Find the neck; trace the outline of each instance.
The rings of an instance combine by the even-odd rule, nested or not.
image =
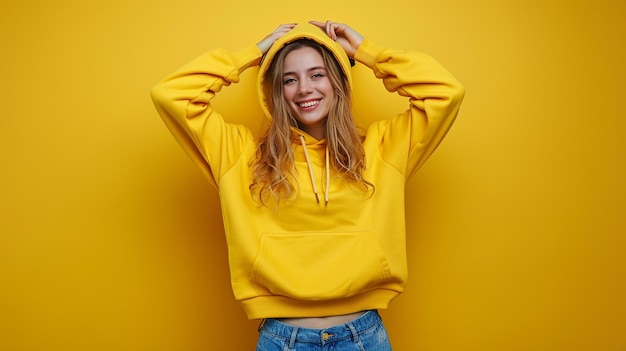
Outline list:
[[[321,140],[325,138],[325,126],[322,125],[316,126],[299,125],[300,129],[314,138],[318,140]]]

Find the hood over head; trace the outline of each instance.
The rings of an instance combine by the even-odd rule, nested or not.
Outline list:
[[[347,78],[349,86],[352,87],[351,64],[350,60],[342,47],[328,36],[321,28],[309,23],[300,23],[280,38],[276,40],[262,59],[257,79],[257,86],[261,107],[266,116],[270,119],[272,118],[268,102],[270,97],[266,96],[263,88],[264,76],[277,53],[286,45],[294,41],[301,39],[310,39],[327,48],[334,56],[336,60],[340,65]]]

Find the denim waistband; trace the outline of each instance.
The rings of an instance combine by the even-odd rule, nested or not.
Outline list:
[[[290,344],[297,343],[326,344],[332,342],[336,342],[348,339],[352,339],[354,342],[358,342],[360,335],[365,333],[383,323],[381,318],[376,310],[370,310],[353,320],[346,323],[331,327],[322,329],[313,329],[294,326],[283,323],[275,319],[266,319],[259,328],[261,332],[271,334],[275,336],[290,340]]]

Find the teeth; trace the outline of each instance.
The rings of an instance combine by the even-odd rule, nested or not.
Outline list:
[[[319,102],[319,100],[314,100],[316,101],[312,101],[301,103],[299,105],[300,107],[305,108],[311,107],[318,104]]]

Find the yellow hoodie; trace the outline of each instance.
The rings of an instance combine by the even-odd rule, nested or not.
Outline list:
[[[405,182],[422,165],[444,137],[457,115],[464,93],[462,86],[434,59],[420,52],[385,49],[365,39],[355,54],[355,60],[371,68],[387,89],[409,98],[409,110],[373,124],[367,129],[363,144],[366,155],[366,172],[362,175],[376,187],[372,194],[352,185],[330,169],[327,177],[325,140],[319,141],[294,128],[294,132],[303,136],[303,143],[294,143],[297,196],[280,203],[277,208],[260,206],[249,190],[252,174],[249,165],[255,154],[256,140],[247,127],[226,123],[210,101],[222,87],[238,82],[243,71],[260,63],[262,54],[255,44],[236,53],[220,49],[209,52],[192,61],[154,87],[152,97],[158,111],[173,134],[211,182],[218,186],[228,249],[232,287],[236,298],[250,318],[310,317],[345,314],[362,310],[386,308],[389,302],[403,291],[407,277],[405,235]],[[312,39],[326,46],[333,53],[351,82],[350,63],[342,48],[317,27],[306,23],[299,25],[275,42],[262,61],[258,75],[259,95],[264,112],[270,117],[261,85],[263,75],[277,51],[287,43],[300,38]],[[312,181],[330,197],[329,205],[316,201]]]

